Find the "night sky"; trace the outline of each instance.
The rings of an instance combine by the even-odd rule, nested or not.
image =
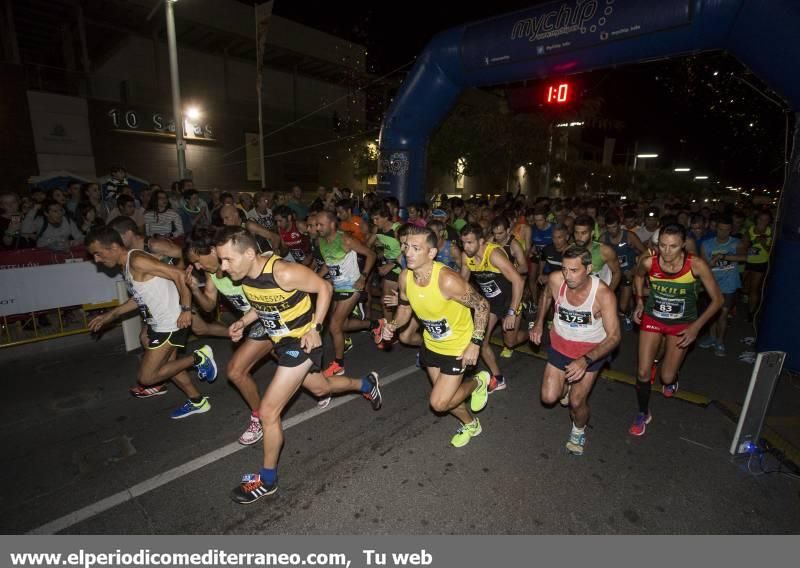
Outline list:
[[[600,98],[603,117],[623,122],[623,130],[608,134],[618,138],[617,152],[632,151],[633,143],[638,142],[639,151],[656,151],[662,156],[660,167],[671,168],[678,162],[684,162],[726,184],[777,188],[782,184],[785,119],[783,110],[765,97],[778,98],[734,59],[722,54],[708,54],[691,58],[600,71],[574,77],[586,97]],[[355,1],[322,3],[303,0],[276,0],[274,10],[276,14],[364,45],[368,48],[368,70],[377,74],[387,73],[413,60],[436,33],[451,27],[524,8],[541,2],[518,0],[472,3],[406,1],[397,3]]]

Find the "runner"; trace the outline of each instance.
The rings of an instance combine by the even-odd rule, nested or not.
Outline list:
[[[184,245],[185,255],[191,266],[187,268],[187,282],[197,305],[206,312],[216,311],[219,293],[243,316],[252,309],[240,284],[234,282],[223,272],[214,247],[214,232],[203,228],[194,230]],[[238,440],[242,445],[251,445],[259,441],[263,434],[258,412],[260,400],[257,386],[250,372],[255,364],[269,354],[273,346],[264,326],[256,320],[246,331],[246,341],[235,351],[227,366],[226,373],[228,378],[238,390],[250,408],[251,414],[248,427]],[[194,268],[206,274],[205,285],[201,288],[192,273]]]
[[[727,354],[724,342],[728,321],[728,315],[736,303],[736,293],[741,283],[738,266],[747,260],[747,247],[746,242],[732,236],[733,221],[730,215],[721,215],[716,226],[716,237],[702,242],[701,249],[703,257],[710,267],[717,284],[723,296],[724,303],[719,313],[712,317],[708,336],[697,343],[700,348],[714,348],[715,355],[723,358]]]
[[[605,222],[606,230],[602,237],[602,242],[616,251],[617,256],[622,276],[620,290],[619,309],[625,331],[632,331],[633,323],[629,313],[632,291],[632,285],[633,275],[638,257],[646,253],[647,249],[635,234],[621,227],[620,220],[616,213],[608,212],[605,216]]]
[[[381,259],[377,272],[381,279],[381,297],[397,292],[399,275],[401,271],[400,260],[401,253],[400,248],[400,243],[397,237],[397,230],[401,227],[400,223],[392,221],[390,210],[383,202],[375,206],[369,211],[370,217],[376,228],[376,232],[369,242],[370,246],[374,247]],[[387,321],[392,319],[393,309],[384,304],[384,317]]]
[[[745,272],[745,290],[748,300],[748,321],[752,323],[761,301],[761,291],[764,277],[767,271],[771,247],[773,239],[772,225],[772,215],[767,211],[761,211],[756,218],[756,223],[747,230],[747,239],[749,244]]]
[[[528,339],[527,331],[520,329],[522,296],[525,281],[515,268],[501,247],[495,243],[485,241],[481,227],[471,222],[462,229],[462,267],[461,274],[464,279],[472,282],[489,303],[490,311],[487,333],[487,340],[481,345],[481,357],[491,373],[489,392],[506,389],[506,382],[498,365],[490,343],[491,336],[497,324],[502,320],[503,339],[505,347],[511,349]]]
[[[616,252],[612,248],[593,239],[593,234],[598,227],[593,218],[587,215],[581,215],[576,218],[573,229],[573,238],[576,245],[587,248],[592,253],[592,273],[599,276],[602,281],[608,285],[614,293],[622,280],[622,274]]]
[[[562,270],[552,272],[541,298],[539,316],[530,334],[531,342],[541,345],[545,316],[554,301],[555,309],[548,351],[548,360],[541,389],[541,401],[547,405],[552,405],[561,400],[569,405],[573,425],[565,448],[574,455],[583,455],[586,439],[585,428],[590,417],[589,396],[598,373],[621,339],[615,294],[596,276],[591,274],[592,256],[586,248],[572,245],[562,255]]]
[[[703,327],[722,306],[724,299],[708,265],[703,259],[685,251],[686,229],[677,223],[662,227],[659,236],[657,256],[643,256],[638,263],[634,278],[636,301],[634,320],[640,326],[638,376],[636,387],[639,411],[629,431],[632,435],[642,436],[652,419],[649,409],[649,401],[651,389],[651,372],[661,340],[665,337],[665,353],[662,360],[661,371],[662,394],[669,399],[678,389],[678,372],[689,347]],[[699,278],[711,299],[709,306],[698,317],[696,285]],[[649,277],[650,289],[646,305],[643,300],[645,277]]]
[[[492,237],[491,241],[501,246],[516,270],[523,278],[523,298],[525,295],[524,283],[527,278],[529,266],[529,260],[526,256],[524,247],[513,235],[510,229],[511,224],[506,217],[501,215],[493,219],[490,225],[491,229]],[[514,350],[506,346],[501,351],[500,358],[511,358]],[[520,322],[522,318],[517,318]]]
[[[97,332],[120,316],[139,309],[147,325],[147,343],[137,376],[138,383],[146,389],[171,379],[187,396],[188,400],[171,414],[171,419],[181,419],[191,415],[208,412],[211,407],[209,400],[198,392],[186,370],[194,366],[201,380],[212,382],[216,379],[217,369],[211,346],[205,345],[188,355],[178,357],[178,349],[183,350],[187,346],[188,330],[192,322],[191,305],[191,292],[186,284],[184,271],[163,263],[152,255],[140,250],[134,250],[126,248],[117,230],[109,227],[100,227],[87,234],[86,244],[94,262],[109,268],[121,268],[131,296],[127,302],[93,319],[87,326],[93,332]],[[164,394],[164,390],[154,394]]]
[[[336,215],[328,211],[321,211],[316,216],[317,231],[320,235],[319,244],[320,252],[329,270],[334,292],[333,306],[329,322],[329,329],[334,345],[334,359],[325,369],[323,374],[327,377],[345,374],[344,361],[345,340],[344,333],[350,331],[370,330],[376,343],[380,342],[381,327],[384,320],[363,320],[350,317],[359,299],[360,293],[364,289],[368,275],[375,263],[376,256],[373,251],[351,237],[336,229]],[[366,259],[363,271],[359,273],[357,254],[363,255]]]
[[[483,431],[479,419],[472,414],[483,409],[488,401],[488,373],[481,371],[473,379],[462,383],[465,369],[476,364],[489,318],[489,303],[457,274],[435,261],[437,237],[429,228],[409,225],[403,249],[408,267],[402,271],[399,282],[399,304],[396,319],[383,327],[382,334],[384,340],[391,341],[395,333],[409,323],[415,314],[424,326],[424,342],[420,358],[433,386],[429,401],[431,408],[436,412],[449,412],[462,423],[450,443],[455,447],[463,447]],[[470,397],[470,410],[464,403]]]
[[[311,243],[310,239],[306,233],[306,222],[297,222],[294,210],[287,206],[284,205],[274,208],[273,217],[277,229],[279,233],[283,249],[288,250],[288,254],[283,258],[285,260],[302,264],[308,267],[311,266],[313,259],[311,252]]]
[[[248,504],[277,491],[277,467],[279,455],[284,440],[280,414],[301,386],[318,397],[326,397],[332,393],[361,392],[370,402],[374,410],[380,409],[382,402],[377,372],[371,372],[361,379],[353,379],[341,376],[326,378],[321,373],[322,356],[321,325],[329,306],[332,294],[330,285],[302,264],[285,262],[275,255],[265,257],[258,254],[255,241],[249,232],[230,226],[216,236],[215,245],[221,268],[235,281],[241,281],[244,293],[253,309],[229,327],[231,339],[236,342],[242,339],[245,329],[257,320],[264,326],[275,345],[278,363],[274,376],[261,401],[258,411],[263,431],[264,452],[262,467],[258,473],[245,475],[240,485],[232,491],[231,497],[237,503]],[[312,308],[309,294],[316,294],[316,306]]]

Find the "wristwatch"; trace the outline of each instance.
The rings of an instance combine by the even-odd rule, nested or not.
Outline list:
[[[507,311],[507,316],[516,316],[517,314],[515,310],[510,308]]]
[[[483,339],[482,337],[480,338],[474,336],[469,340],[474,344],[480,346],[482,345]]]
[[[191,306],[181,305],[180,308],[181,312],[190,312],[192,311],[192,307]]]
[[[313,323],[312,329],[318,333],[321,333],[323,328],[322,324],[320,323],[315,323],[314,325]]]
[[[591,366],[594,361],[592,358],[587,355],[584,355],[583,357],[586,361],[586,363],[587,367]]]

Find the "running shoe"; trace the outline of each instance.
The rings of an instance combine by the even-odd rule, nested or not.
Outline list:
[[[568,407],[569,405],[569,396],[571,389],[571,383],[568,383],[567,386],[566,392],[563,397],[559,400],[559,404],[563,407]]]
[[[198,378],[202,381],[206,381],[209,383],[213,383],[217,376],[217,366],[213,354],[212,348],[208,345],[205,345],[194,351],[196,358],[195,368],[197,369]]]
[[[344,367],[340,365],[334,360],[329,365],[323,372],[323,374],[327,379],[335,375],[344,375],[345,371]]]
[[[678,390],[679,386],[677,381],[671,384],[662,386],[662,393],[664,397],[668,398],[672,398]]]
[[[240,484],[231,493],[231,497],[234,502],[241,504],[250,504],[265,496],[270,495],[276,492],[278,487],[277,480],[273,483],[268,485],[261,481],[260,474],[245,474]]]
[[[565,446],[568,451],[573,455],[583,455],[586,438],[585,430],[580,432],[573,428],[569,438]]]
[[[318,400],[317,405],[318,409],[323,409],[327,407],[330,404],[331,400],[331,396],[327,396]]]
[[[162,385],[155,385],[151,387],[147,387],[140,385],[131,388],[130,391],[131,395],[137,398],[148,398],[154,396],[159,396],[167,393],[167,389],[166,385],[160,384]]]
[[[624,314],[622,318],[623,322],[623,327],[624,331],[629,332],[633,331],[633,322],[629,315],[625,314]]]
[[[353,347],[353,343],[352,339],[348,336],[345,337],[344,346],[344,352],[345,354],[349,352]]]
[[[499,379],[495,376],[493,374],[490,378],[488,388],[488,393],[490,394],[496,391],[505,390],[507,386],[504,378]]]
[[[194,414],[198,414],[207,412],[212,408],[207,397],[203,397],[200,403],[195,403],[189,400],[183,405],[175,410],[171,415],[171,419],[181,419]]]
[[[719,357],[725,357],[727,354],[727,352],[724,344],[720,343],[719,343],[715,346],[714,353],[715,355]]]
[[[468,444],[471,438],[478,436],[482,431],[481,425],[479,420],[476,416],[471,424],[461,424],[457,430],[456,434],[451,438],[451,445],[458,448],[462,447]]]
[[[478,384],[477,388],[471,393],[470,406],[472,412],[478,412],[484,409],[488,401],[488,385],[491,377],[487,371],[479,371],[474,377]]]
[[[508,347],[504,347],[501,352],[500,355],[501,358],[511,358],[513,355],[514,351]]]
[[[716,344],[716,340],[712,336],[708,335],[697,343],[700,348],[706,349],[714,347]]]
[[[352,317],[359,320],[363,320],[366,319],[366,312],[364,303],[359,301],[355,306],[351,314]]]
[[[643,436],[646,430],[646,426],[652,421],[652,416],[649,412],[647,414],[639,412],[636,417],[633,423],[629,429],[629,434],[636,436]]]
[[[372,386],[369,392],[363,393],[362,394],[372,405],[373,410],[378,411],[382,406],[382,397],[379,385],[379,377],[377,372],[371,371],[365,378]]]
[[[251,445],[256,443],[263,438],[263,429],[259,418],[252,415],[250,417],[250,421],[247,428],[243,434],[239,437],[238,442],[243,445]]]
[[[380,345],[383,345],[382,334],[383,330],[387,323],[386,318],[382,318],[377,321],[378,325],[373,329],[371,331],[375,343],[380,349],[384,349]]]

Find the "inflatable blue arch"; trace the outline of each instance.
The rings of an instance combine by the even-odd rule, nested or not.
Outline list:
[[[800,0],[559,0],[438,33],[418,58],[387,113],[380,135],[379,190],[396,196],[402,204],[424,200],[427,144],[430,136],[466,88],[580,73],[617,65],[638,63],[708,51],[725,50],[734,56],[787,102],[797,122],[800,98],[800,36],[796,35],[800,16]],[[800,160],[796,128],[789,172],[782,194],[782,203],[760,322],[757,347],[759,351],[787,351],[786,368],[800,372],[800,293],[800,236]]]

